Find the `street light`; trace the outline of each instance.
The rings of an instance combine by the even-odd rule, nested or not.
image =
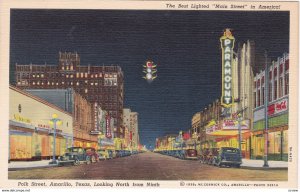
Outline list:
[[[264,163],[263,167],[269,167],[268,162],[268,98],[268,87],[269,81],[268,83],[269,77],[268,78],[269,70],[267,59],[267,52],[266,50],[264,55],[265,57],[265,63],[266,67],[265,72],[265,96],[264,100],[265,100],[264,106],[265,112],[265,123],[264,138],[265,142],[264,147]]]
[[[238,123],[238,127],[239,139],[239,144],[240,156],[242,160],[242,151],[241,144],[242,140],[241,133],[241,128],[242,116],[239,112],[237,116]]]
[[[61,125],[62,121],[59,119],[58,118],[57,114],[53,114],[52,117],[52,119],[50,119],[49,124],[54,126],[53,135],[53,156],[52,161],[48,164],[57,164],[57,162],[55,158],[56,154],[56,127],[57,125]]]

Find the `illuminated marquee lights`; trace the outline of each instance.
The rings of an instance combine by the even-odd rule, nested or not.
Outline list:
[[[233,93],[232,68],[233,52],[234,44],[235,40],[231,33],[230,29],[226,29],[223,36],[220,39],[222,50],[222,92],[221,103],[223,107],[227,108],[231,107],[234,101],[233,97]]]
[[[110,123],[110,116],[111,115],[107,114],[106,119],[106,136],[107,138],[111,138],[112,137]]]

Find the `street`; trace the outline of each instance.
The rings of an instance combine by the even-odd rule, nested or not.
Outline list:
[[[28,170],[8,171],[8,179],[79,179],[83,180],[92,179],[121,180],[234,180],[257,181],[286,181],[288,178],[288,170],[253,170],[234,168],[220,168],[200,163],[199,161],[187,160],[183,160],[172,157],[150,152],[146,152],[126,157],[102,161],[88,165],[56,167],[32,169]]]

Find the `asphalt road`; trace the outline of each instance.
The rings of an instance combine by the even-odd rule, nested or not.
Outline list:
[[[200,163],[199,161],[191,160],[183,160],[172,157],[154,153],[147,152],[126,157],[102,161],[87,165],[55,167],[44,168],[27,170],[9,171],[8,176],[9,179],[78,179],[82,180],[89,179],[124,180],[214,180],[257,181],[286,181],[288,178],[288,170],[252,170],[236,168],[220,168]]]

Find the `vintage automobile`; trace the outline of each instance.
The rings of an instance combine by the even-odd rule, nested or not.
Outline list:
[[[116,154],[115,150],[111,149],[108,149],[109,159],[113,159],[116,158]]]
[[[213,165],[213,162],[215,158],[219,155],[220,148],[210,148],[209,150],[209,154],[208,154],[206,163],[212,165]]]
[[[98,158],[99,160],[103,160],[110,159],[110,155],[108,150],[104,149],[99,149],[97,150]]]
[[[201,150],[200,154],[199,159],[201,163],[208,163],[209,159],[210,149],[209,148],[205,148]]]
[[[91,162],[94,163],[99,161],[99,156],[96,151],[95,148],[89,147],[88,147],[84,150],[86,150],[86,153],[89,157],[90,155]]]
[[[212,164],[217,166],[220,167],[224,165],[225,166],[235,167],[239,168],[242,163],[242,161],[240,151],[238,148],[228,147],[221,147],[218,155],[214,157]]]
[[[67,150],[63,156],[59,156],[58,161],[58,165],[71,164],[78,165],[83,162],[83,163],[90,164],[91,162],[91,157],[88,155],[87,154],[85,149],[81,147],[71,147],[67,149]]]
[[[195,149],[187,149],[185,150],[184,159],[188,159],[197,160],[198,158],[197,154],[197,150]]]

